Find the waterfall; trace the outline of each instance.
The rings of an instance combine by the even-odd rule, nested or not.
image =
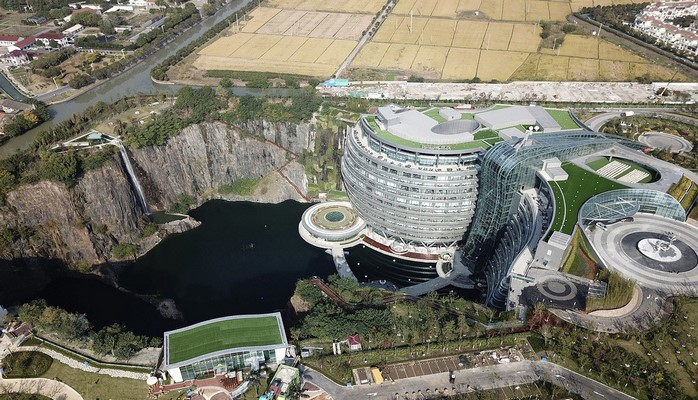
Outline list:
[[[131,181],[132,185],[135,190],[136,196],[140,206],[145,214],[150,215],[150,212],[148,208],[143,190],[135,173],[129,157],[123,144],[119,143],[117,145],[119,148],[122,158]]]

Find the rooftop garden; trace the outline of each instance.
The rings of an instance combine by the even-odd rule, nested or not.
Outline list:
[[[567,110],[551,109],[545,109],[548,113],[560,126],[562,130],[579,129],[579,127],[574,121]]]
[[[437,145],[431,145],[417,142],[402,138],[380,128],[375,120],[375,116],[370,115],[365,117],[365,120],[378,137],[382,139],[398,145],[413,148],[433,148]],[[482,149],[486,150],[490,148],[492,144],[487,141],[477,139],[473,141],[446,145],[439,145],[437,146],[446,148],[450,150],[462,150],[482,148]],[[486,137],[494,138],[495,134],[492,132],[493,136],[487,135]],[[492,131],[484,131],[488,133]]]
[[[439,108],[433,108],[429,109],[424,112],[423,113],[433,119],[439,123],[446,122],[446,119],[439,114]]]
[[[169,335],[169,363],[173,364],[217,351],[242,347],[273,345],[283,343],[276,315],[260,317],[238,318],[219,321],[173,333]]]
[[[577,221],[579,209],[588,199],[597,194],[612,190],[627,188],[626,186],[615,182],[600,176],[574,164],[567,162],[562,165],[563,169],[569,174],[569,178],[565,181],[549,182],[555,199],[555,215],[551,227],[551,231],[560,231],[567,234],[572,234]]]

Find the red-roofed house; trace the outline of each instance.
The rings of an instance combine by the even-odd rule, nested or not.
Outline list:
[[[62,47],[68,44],[67,39],[63,34],[57,33],[44,33],[36,36],[36,40],[42,42],[44,47],[50,47],[50,41],[53,40],[58,43],[60,47]]]
[[[14,36],[0,35],[0,46],[7,47],[23,39],[23,37],[18,36]]]
[[[350,350],[351,351],[358,351],[362,349],[361,341],[360,336],[358,333],[354,333],[353,335],[349,335],[347,339]]]
[[[20,50],[23,51],[29,49],[33,47],[36,41],[35,37],[31,36],[19,41],[8,47],[8,50],[11,52],[16,50]]]
[[[24,51],[20,50],[14,50],[3,56],[14,66],[22,65],[27,63],[32,60],[31,55]]]

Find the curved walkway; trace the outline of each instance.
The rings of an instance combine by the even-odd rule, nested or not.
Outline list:
[[[83,400],[83,397],[76,391],[64,383],[50,379],[42,378],[7,379],[0,378],[0,393],[37,393],[55,400]]]
[[[569,310],[551,309],[550,311],[559,318],[575,325],[597,331],[610,333],[631,332],[637,330],[646,330],[657,324],[671,313],[672,302],[668,301],[671,295],[637,285],[636,289],[638,296],[633,298],[628,305],[619,309],[609,310],[603,313],[597,312],[586,314]]]

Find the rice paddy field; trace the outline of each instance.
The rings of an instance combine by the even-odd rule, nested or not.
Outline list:
[[[373,1],[349,1],[337,8],[345,13],[318,11],[314,9],[327,9],[335,3],[327,2],[320,3],[285,0],[271,3],[286,7],[299,7],[295,9],[263,7],[255,8],[240,25],[234,25],[223,35],[209,44],[198,52],[192,66],[200,70],[220,70],[272,72],[294,74],[324,78],[331,76],[355,47],[358,39],[371,22],[374,14],[356,13],[347,13],[355,8],[371,11],[377,3]],[[318,7],[309,9],[314,5]]]
[[[674,72],[602,39],[579,34],[568,34],[555,50],[541,47],[541,21],[564,21],[569,14],[586,6],[632,3],[639,0],[590,0],[570,1],[536,0],[400,0],[372,38],[361,50],[351,65],[350,78],[359,79],[386,71],[400,80],[413,75],[428,79],[457,81],[478,78],[484,81],[534,80],[611,81],[633,81],[648,72],[655,80],[669,80]],[[680,75],[673,79],[684,80]]]
[[[552,20],[564,20],[566,16],[584,7],[634,3],[640,3],[640,0],[584,0],[562,1],[534,0],[400,0],[392,12],[395,14],[425,17],[435,17],[454,18],[472,16],[483,16],[492,20],[517,21],[525,21],[534,22]]]

